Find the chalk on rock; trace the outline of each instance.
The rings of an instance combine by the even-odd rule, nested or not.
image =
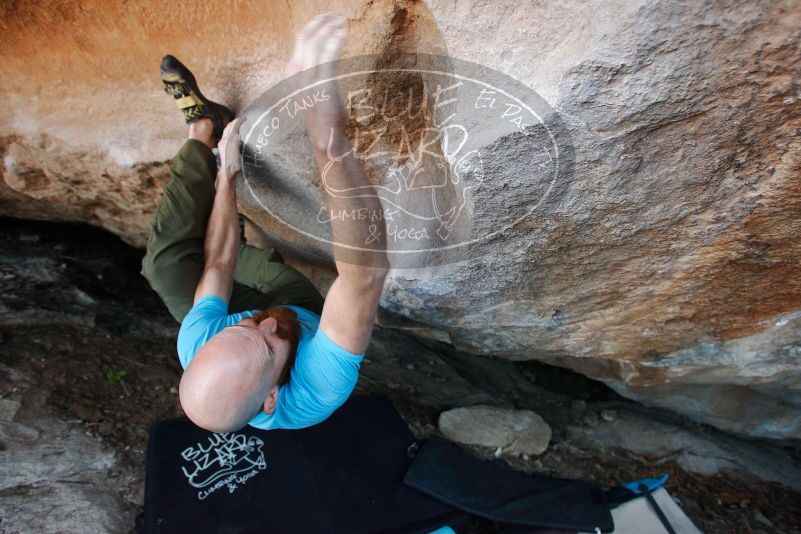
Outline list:
[[[547,449],[551,438],[551,427],[536,413],[529,410],[513,410],[490,406],[481,405],[454,409],[441,413],[439,419],[439,431],[449,439],[458,443],[496,448],[514,454],[540,455]]]

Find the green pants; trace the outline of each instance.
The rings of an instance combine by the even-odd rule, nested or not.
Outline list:
[[[142,273],[176,320],[181,322],[192,306],[196,288],[203,270],[204,239],[215,193],[214,182],[216,163],[214,155],[204,143],[189,138],[174,158],[171,168],[172,178],[166,187],[152,221]],[[284,264],[276,254],[244,244],[240,246],[229,309],[229,313],[266,308],[273,305],[292,304],[300,306],[320,314],[322,310],[323,298],[310,281],[296,270]]]

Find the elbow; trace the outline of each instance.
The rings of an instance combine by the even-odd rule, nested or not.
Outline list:
[[[343,278],[355,285],[365,288],[383,287],[390,270],[388,267],[377,267],[359,266],[347,264],[338,264],[337,267],[339,277]]]
[[[216,270],[225,273],[233,273],[236,267],[237,259],[237,255],[217,254],[206,254],[206,258],[204,266],[205,270]]]
[[[365,282],[369,287],[381,289],[384,285],[389,272],[389,268],[379,268],[371,267],[365,277]]]
[[[235,268],[238,257],[240,243],[238,229],[235,236],[228,236],[224,239],[216,239],[214,235],[210,239],[208,234],[204,246],[204,262],[206,266],[212,266],[227,270]]]

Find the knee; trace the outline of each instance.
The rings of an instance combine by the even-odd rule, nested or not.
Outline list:
[[[175,278],[172,274],[172,271],[164,261],[159,261],[158,258],[148,252],[145,255],[142,261],[142,267],[140,273],[146,280],[152,289],[161,296],[166,293],[172,293],[170,283],[174,284]]]
[[[148,253],[146,253],[142,260],[142,265],[140,273],[147,281],[152,288],[157,291],[159,290],[154,286],[157,280],[156,273],[156,267],[155,262],[152,256]]]
[[[167,309],[177,322],[181,323],[183,319],[190,310],[192,302],[192,297],[181,295],[176,296],[169,286],[169,281],[165,280],[163,274],[160,276],[157,269],[157,264],[149,254],[146,254],[142,261],[142,267],[140,273],[146,280],[151,288],[161,300]]]

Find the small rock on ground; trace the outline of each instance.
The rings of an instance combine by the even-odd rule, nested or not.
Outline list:
[[[439,419],[439,430],[449,439],[458,443],[491,447],[513,454],[540,455],[547,449],[551,438],[551,427],[536,413],[529,410],[517,410],[481,405],[454,409],[441,413]]]

